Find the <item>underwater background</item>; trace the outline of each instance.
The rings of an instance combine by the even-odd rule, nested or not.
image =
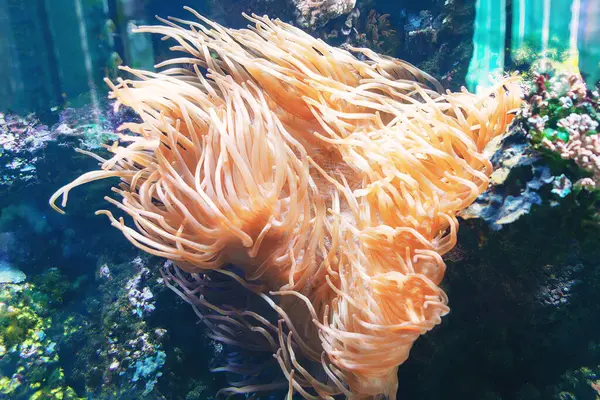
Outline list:
[[[94,210],[117,210],[103,201],[114,181],[99,181],[73,191],[66,216],[52,210],[47,201],[57,189],[97,166],[97,161],[75,148],[105,155],[119,124],[139,118],[128,108],[113,109],[104,80],[125,76],[120,65],[154,71],[154,65],[171,57],[170,43],[159,36],[132,32],[135,26],[159,23],[154,16],[188,18],[184,5],[225,26],[238,29],[248,24],[242,13],[264,15],[288,22],[333,46],[367,47],[380,54],[403,59],[435,77],[445,89],[480,91],[505,74],[521,75],[524,101],[503,140],[490,152],[494,170],[489,189],[461,213],[457,247],[444,257],[448,269],[441,285],[450,298],[451,311],[439,326],[417,340],[407,361],[399,367],[399,400],[567,400],[600,399],[600,136],[600,0],[589,0],[255,0],[0,0],[0,399],[212,399],[233,381],[248,379],[218,368],[243,356],[234,347],[220,342],[203,327],[192,308],[168,288],[161,273],[166,261],[139,251]],[[231,398],[285,399],[285,393],[239,394]]]

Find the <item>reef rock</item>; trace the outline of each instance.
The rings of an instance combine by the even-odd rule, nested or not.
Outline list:
[[[341,16],[350,13],[356,5],[356,0],[323,0],[319,1],[307,0],[292,0],[297,10],[297,23],[306,28],[317,28],[324,25],[330,20]]]

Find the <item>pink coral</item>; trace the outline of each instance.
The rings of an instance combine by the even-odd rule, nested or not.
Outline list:
[[[589,115],[584,114],[582,115],[573,113],[558,122],[558,126],[562,127],[569,133],[569,137],[568,141],[558,140],[554,142],[547,139],[542,140],[542,144],[546,147],[560,154],[563,159],[569,159],[574,160],[577,165],[592,174],[592,178],[586,178],[579,181],[578,183],[583,186],[597,188],[600,184],[600,136],[594,131],[598,126],[598,122],[594,121]]]

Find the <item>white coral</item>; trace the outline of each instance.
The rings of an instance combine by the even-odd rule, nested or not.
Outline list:
[[[352,11],[356,4],[356,0],[292,0],[297,10],[297,22],[305,27],[312,28],[316,28],[324,25],[330,20],[349,13]]]
[[[584,186],[591,187],[598,187],[600,184],[600,135],[594,132],[599,124],[588,115],[585,114],[581,115],[573,113],[558,122],[558,125],[564,129],[569,133],[569,140],[566,142],[559,140],[552,142],[546,139],[543,144],[550,149],[559,153],[563,159],[569,159],[574,160],[576,164],[585,170],[589,171],[593,176],[591,180],[586,180]]]

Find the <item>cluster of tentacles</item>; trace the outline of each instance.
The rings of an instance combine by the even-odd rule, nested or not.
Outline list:
[[[56,193],[51,200],[52,205],[62,194],[65,207],[68,192],[75,186],[98,179],[120,177],[119,200],[106,198],[132,218],[133,228],[107,211],[101,211],[134,245],[151,254],[167,258],[178,267],[167,270],[166,281],[184,297],[213,316],[208,324],[218,340],[271,351],[283,372],[290,395],[298,392],[305,398],[371,398],[382,395],[395,399],[398,366],[406,360],[414,340],[437,325],[448,311],[446,295],[439,286],[446,270],[442,256],[456,244],[457,214],[486,189],[492,169],[483,148],[504,131],[520,101],[518,85],[509,79],[482,94],[443,93],[437,81],[407,63],[378,55],[366,49],[335,49],[290,25],[264,17],[247,17],[255,26],[240,31],[225,28],[191,11],[199,21],[164,20],[165,26],[140,27],[137,31],[158,33],[175,40],[179,57],[162,63],[160,74],[125,68],[138,79],[111,82],[111,97],[138,113],[142,122],[124,124],[119,142],[108,148],[115,156],[101,160],[101,170],[85,174]],[[280,319],[271,322],[258,311],[213,305],[201,291],[219,283],[206,277],[219,272],[245,288],[228,290],[232,306],[246,289],[265,301]],[[247,337],[236,335],[241,329],[250,333]]]

